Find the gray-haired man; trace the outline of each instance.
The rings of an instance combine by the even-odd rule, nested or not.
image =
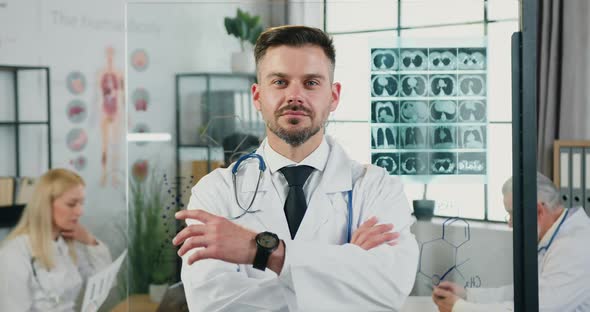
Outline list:
[[[539,311],[590,311],[590,271],[587,266],[590,262],[590,249],[586,248],[590,235],[590,219],[582,208],[573,208],[565,209],[560,200],[559,193],[551,180],[537,172],[537,207],[539,290]],[[513,311],[513,284],[499,288],[465,289],[460,286],[450,282],[443,282],[434,289],[432,296],[440,311],[451,311],[455,312],[468,311]],[[512,177],[503,186],[504,206],[509,215],[508,225],[512,228]]]

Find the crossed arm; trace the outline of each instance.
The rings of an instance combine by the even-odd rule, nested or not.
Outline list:
[[[174,245],[182,245],[178,252],[178,256],[184,256],[190,249],[201,248],[188,258],[188,265],[203,259],[215,259],[236,264],[252,264],[256,253],[255,237],[257,233],[234,223],[224,218],[202,210],[182,210],[175,215],[178,220],[194,219],[203,223],[190,225],[177,234],[173,241]],[[365,250],[369,250],[385,243],[393,247],[401,234],[393,231],[393,224],[377,224],[377,217],[372,217],[362,224],[352,235],[351,243]],[[283,267],[285,255],[285,243],[281,242],[277,250],[271,254],[268,265],[269,269],[280,275]]]
[[[356,196],[353,205],[360,210],[359,219],[362,223],[353,234],[350,244],[336,245],[317,240],[307,241],[284,239],[280,248],[272,254],[269,265],[270,269],[264,272],[250,268],[256,251],[254,239],[257,232],[234,223],[216,214],[222,205],[218,196],[227,185],[205,180],[202,185],[219,185],[220,191],[195,187],[189,205],[192,209],[178,213],[177,218],[188,221],[189,226],[181,231],[173,241],[175,245],[182,245],[179,253],[183,258],[182,277],[191,311],[301,311],[318,310],[318,304],[331,310],[348,311],[371,310],[396,310],[402,306],[413,285],[418,256],[418,248],[410,227],[412,221],[403,191],[398,181],[375,169],[368,170],[369,178],[356,183]],[[206,208],[208,212],[199,209]]]

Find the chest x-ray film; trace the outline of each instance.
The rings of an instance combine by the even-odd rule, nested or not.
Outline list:
[[[405,181],[426,182],[485,182],[487,174],[487,71],[488,67],[486,41],[481,39],[437,41],[392,38],[383,40],[373,40],[370,44],[370,66],[371,154],[373,164],[383,167],[392,175],[400,175]]]

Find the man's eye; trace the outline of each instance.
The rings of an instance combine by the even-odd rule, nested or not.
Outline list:
[[[316,86],[320,84],[316,81],[311,80],[313,81],[308,81],[307,80],[306,85],[311,86]]]
[[[277,80],[273,82],[273,84],[281,86],[286,84],[287,83],[283,80]]]

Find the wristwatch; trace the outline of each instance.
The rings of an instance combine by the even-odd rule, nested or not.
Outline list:
[[[253,264],[253,268],[265,271],[271,253],[277,249],[280,241],[277,235],[273,233],[264,231],[256,235],[255,240],[257,247],[257,249]]]

